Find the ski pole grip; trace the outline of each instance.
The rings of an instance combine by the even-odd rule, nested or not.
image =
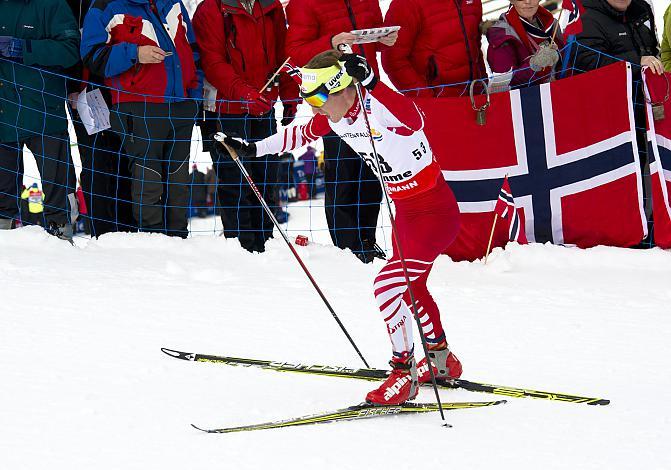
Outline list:
[[[213,136],[215,140],[216,140],[224,146],[224,147],[228,152],[232,160],[236,161],[240,158],[239,157],[236,151],[228,145],[225,143],[223,134],[221,133],[217,133]]]
[[[229,146],[224,142],[222,140],[222,144],[226,149],[229,153],[229,154],[232,159],[232,160],[236,161],[240,158],[239,157],[237,153],[233,148]]]

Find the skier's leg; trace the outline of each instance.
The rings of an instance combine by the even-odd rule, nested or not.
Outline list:
[[[428,290],[426,282],[431,269],[430,267],[412,283],[413,295],[415,300],[415,304],[427,345],[432,362],[436,366],[434,370],[436,377],[447,379],[460,377],[462,370],[461,363],[449,349],[441,321],[439,308]],[[429,382],[431,379],[426,360],[422,359],[418,364],[418,378],[420,383]],[[411,304],[409,293],[407,291],[404,296],[404,302],[409,305]]]
[[[398,404],[416,397],[418,377],[414,359],[414,346],[412,334],[412,315],[404,298],[407,293],[407,285],[401,261],[396,252],[379,273],[375,280],[374,289],[377,303],[386,324],[392,345],[393,357],[390,363],[392,367],[392,372],[388,379],[378,388],[367,395],[367,401],[380,404]],[[426,273],[431,269],[431,263],[414,258],[406,259],[405,263],[412,289],[419,278],[426,278]]]
[[[411,355],[413,351],[412,324],[411,311],[408,306],[409,302],[404,299],[409,298],[405,277],[400,259],[395,253],[375,278],[374,291],[377,303],[387,327],[392,344],[393,356],[402,360]],[[406,259],[406,266],[414,294],[416,282],[422,278],[426,279],[426,273],[431,267],[431,262],[414,259]]]
[[[412,283],[412,291],[422,330],[426,338],[430,357],[434,366],[435,376],[445,379],[461,377],[462,369],[461,363],[450,350],[446,341],[439,308],[427,288],[427,280],[433,263],[441,253],[445,251],[456,237],[459,226],[459,212],[453,196],[446,184],[440,183],[420,200],[414,201],[409,205],[397,204],[401,216],[397,222],[398,230],[404,238],[403,250],[406,258],[410,261],[414,259],[432,263]],[[425,358],[418,362],[418,376],[420,384],[431,380]],[[403,299],[410,307],[411,301],[407,291]]]
[[[439,308],[427,288],[427,279],[433,265],[429,265],[427,269],[412,282],[412,288],[415,301],[416,310],[421,322],[423,332],[429,346],[437,345],[445,341],[445,334],[442,325]],[[411,304],[410,293],[406,291],[404,295],[404,301],[409,307]],[[409,309],[414,312],[412,308]]]

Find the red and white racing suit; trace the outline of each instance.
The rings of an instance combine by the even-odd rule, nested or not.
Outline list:
[[[455,239],[459,226],[459,210],[454,195],[442,177],[441,170],[435,159],[424,131],[424,116],[412,101],[379,82],[372,92],[365,91],[363,110],[357,100],[343,119],[336,123],[332,122],[324,115],[317,114],[306,124],[287,127],[276,134],[256,143],[258,156],[281,153],[304,146],[333,130],[363,158],[382,182],[396,206],[395,219],[398,239],[393,243],[393,255],[376,277],[374,285],[375,296],[389,333],[395,358],[403,360],[413,353],[412,319],[409,307],[410,299],[397,250],[396,242],[400,243],[410,277],[412,289],[423,330],[429,342],[437,344],[445,339],[437,305],[427,290],[426,281],[434,261]],[[367,113],[380,164],[381,176],[378,172],[363,113]]]

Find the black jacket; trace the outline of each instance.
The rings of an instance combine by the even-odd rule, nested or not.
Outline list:
[[[74,80],[67,80],[67,91],[68,95],[72,93],[82,91],[83,86],[79,80],[83,77],[83,66],[81,58],[77,63],[68,69],[64,74]],[[67,3],[72,11],[78,26],[79,32],[83,26],[83,20],[89,8],[90,0],[67,0]],[[102,83],[102,78],[96,82],[98,83]]]
[[[626,12],[618,12],[609,5],[606,0],[584,0],[585,11],[582,17],[583,31],[576,36],[579,43],[592,49],[638,65],[642,56],[658,56],[658,45],[655,33],[654,17],[650,5],[644,0],[633,0]],[[577,72],[592,70],[618,61],[584,47],[577,46],[573,64]]]

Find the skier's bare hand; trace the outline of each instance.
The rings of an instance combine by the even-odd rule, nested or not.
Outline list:
[[[139,63],[144,64],[155,64],[163,62],[167,54],[160,48],[155,46],[145,45],[147,46],[138,46],[138,59]]]
[[[393,46],[397,40],[398,38],[398,31],[394,31],[383,37],[378,40],[378,41],[386,46]]]
[[[664,73],[664,68],[662,62],[657,58],[653,56],[642,56],[640,65],[643,67],[649,67],[653,73],[660,75]]]
[[[342,44],[346,44],[350,46],[353,44],[356,39],[355,35],[349,32],[342,32],[332,37],[331,42],[332,48],[338,50],[338,46]]]

